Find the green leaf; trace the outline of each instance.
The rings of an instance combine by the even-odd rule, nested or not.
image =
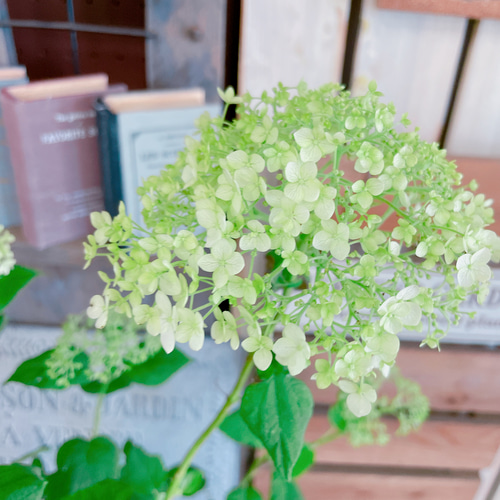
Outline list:
[[[298,459],[292,471],[292,476],[293,478],[297,477],[307,471],[313,464],[315,459],[315,455],[313,450],[306,443],[303,447]]]
[[[188,357],[178,349],[174,349],[171,353],[167,354],[162,348],[158,353],[148,359],[142,364],[132,365],[131,369],[124,373],[119,377],[110,383],[106,390],[100,382],[93,382],[81,386],[86,392],[95,393],[105,392],[110,393],[127,386],[134,382],[145,385],[158,385],[166,381],[172,375],[190,361]]]
[[[106,479],[89,487],[79,491],[72,495],[64,497],[64,500],[101,500],[105,499],[114,500],[154,500],[155,497],[151,494],[145,495],[135,492],[131,486],[125,482],[112,479]]]
[[[227,495],[227,500],[262,500],[262,498],[258,491],[251,487],[246,488],[238,488],[230,492],[228,496]]]
[[[20,290],[29,283],[29,281],[39,273],[37,271],[17,265],[15,265],[8,275],[0,276],[0,309],[5,308],[13,299]]]
[[[143,450],[129,441],[125,444],[124,451],[127,458],[126,463],[121,472],[121,480],[133,487],[134,491],[141,493],[150,493],[154,490],[160,491],[164,484],[166,476],[166,472],[159,457],[146,454]]]
[[[271,364],[268,369],[264,371],[257,369],[258,376],[261,380],[265,380],[271,377],[276,376],[282,374],[287,375],[289,372],[287,367],[282,365],[276,361],[274,353],[273,355],[273,360]]]
[[[278,375],[259,383],[249,385],[244,393],[240,411],[243,418],[255,436],[259,438],[265,447],[273,461],[278,472],[287,479],[291,479],[292,470],[300,455],[304,442],[304,434],[308,423],[312,415],[314,402],[312,395],[305,383],[288,375]]]
[[[34,358],[28,359],[19,366],[11,377],[6,382],[14,381],[44,389],[63,389],[63,386],[57,385],[57,381],[48,376],[46,362],[50,357],[54,350],[49,350]],[[77,371],[75,377],[69,382],[73,385],[79,385],[89,380],[84,373],[88,365],[88,356],[84,353],[80,353],[75,357],[74,361],[82,363],[82,368]]]
[[[339,431],[344,432],[346,431],[347,425],[348,423],[344,416],[345,401],[339,401],[329,408],[328,413],[328,419],[331,425],[339,429]]]
[[[16,295],[37,273],[36,271],[16,265],[14,267],[8,275],[0,277],[0,310],[5,308],[13,299]]]
[[[38,468],[34,468],[18,464],[4,465],[0,466],[0,498],[3,500],[38,500],[42,499],[43,493],[47,483],[38,473]]]
[[[275,472],[272,479],[270,500],[305,500],[297,484],[293,482],[287,480]]]
[[[120,376],[112,381],[107,386],[104,384],[97,381],[93,381],[88,383],[81,384],[82,389],[86,392],[94,394],[98,394],[103,393],[108,394],[117,390],[127,387],[131,384],[131,380],[126,376],[126,372]]]
[[[49,482],[46,493],[47,500],[59,499],[89,487],[106,479],[116,479],[118,475],[118,467],[119,451],[114,443],[103,437],[98,437],[90,441],[78,438],[64,443],[59,450],[57,456],[58,471],[48,477]]]
[[[166,381],[172,375],[190,361],[188,357],[178,349],[174,349],[171,353],[167,354],[162,348],[156,355],[150,358],[145,362],[134,366],[130,371],[126,372],[129,379],[133,382],[150,386],[158,385]]]
[[[262,448],[264,447],[262,443],[252,432],[243,418],[241,417],[240,410],[238,410],[226,417],[220,426],[220,429],[230,437],[240,443],[256,448]]]
[[[55,350],[49,350],[36,357],[26,360],[19,366],[11,377],[6,382],[19,382],[30,386],[34,386],[45,389],[62,389],[62,387],[56,385],[56,380],[54,380],[47,375],[47,367],[45,363],[54,351]]]
[[[185,496],[190,496],[196,493],[203,488],[206,482],[205,478],[203,474],[200,470],[193,467],[190,467],[185,475],[181,485],[182,495]],[[170,482],[177,471],[179,467],[176,467],[168,471],[167,476],[167,480]]]

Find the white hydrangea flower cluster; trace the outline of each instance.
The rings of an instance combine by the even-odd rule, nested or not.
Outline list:
[[[274,358],[296,376],[310,363],[311,356],[324,355],[315,361],[317,385],[323,389],[333,384],[349,395],[346,402],[355,416],[367,415],[378,395],[368,381],[373,374],[386,373],[395,362],[399,347],[398,335],[403,329],[428,330],[421,335],[429,346],[436,347],[441,333],[438,318],[452,324],[460,318],[459,305],[470,293],[485,298],[491,273],[488,263],[500,260],[500,238],[486,227],[494,221],[490,201],[475,193],[475,185],[463,186],[455,164],[446,160],[446,152],[421,140],[416,132],[398,133],[393,127],[395,106],[381,103],[374,83],[365,96],[354,98],[333,83],[311,91],[304,83],[293,89],[279,85],[271,95],[236,97],[232,89],[220,94],[227,106],[237,104],[238,120],[231,123],[204,115],[198,120],[199,136],[187,138],[185,151],[158,176],[148,178],[140,189],[145,227],[135,229],[123,206],[114,220],[105,213],[92,214],[96,232],[85,246],[88,259],[104,254],[113,265],[114,276],[101,275],[106,285],[103,295],[93,297],[88,312],[103,327],[110,307],[133,318],[152,335],[160,335],[164,349],[169,353],[177,343],[188,343],[194,350],[203,347],[205,320],[214,313],[211,335],[217,343],[229,342],[234,349],[239,348],[241,331],[247,332],[241,344],[261,370],[267,369]],[[267,254],[275,265],[263,275],[254,271],[256,259]],[[210,303],[194,307],[195,294],[210,292]],[[342,158],[352,161],[352,172],[348,175],[340,164]],[[441,280],[435,288],[422,284],[433,275]],[[230,312],[220,308],[225,299],[233,306]],[[283,325],[282,337],[275,339],[276,326]]]
[[[15,239],[13,235],[9,231],[5,229],[3,225],[0,225],[0,276],[8,275],[13,268],[16,262],[14,256],[11,246]]]

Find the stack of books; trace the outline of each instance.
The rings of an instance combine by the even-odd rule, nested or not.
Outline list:
[[[221,111],[220,105],[206,105],[204,91],[200,89],[140,91],[128,92],[125,85],[110,85],[106,74],[78,76],[26,83],[26,72],[19,73],[20,68],[9,68],[18,78],[5,85],[0,69],[1,104],[12,168],[10,168],[8,150],[3,151],[0,175],[7,180],[7,171],[12,172],[19,201],[22,228],[27,242],[40,249],[84,237],[93,231],[89,216],[93,211],[106,209],[116,215],[120,200],[125,201],[128,212],[138,223],[141,219],[141,209],[137,189],[145,178],[159,173],[164,166],[175,161],[178,153],[185,145],[184,138],[195,131],[195,120],[206,110],[213,116]],[[15,194],[11,177],[9,182],[2,180],[4,189],[0,193],[0,224],[10,225],[19,223],[19,216],[15,216]]]

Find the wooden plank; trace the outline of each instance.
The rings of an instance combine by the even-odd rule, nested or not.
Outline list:
[[[450,155],[489,158],[500,158],[500,94],[498,90],[498,82],[500,78],[500,52],[498,48],[500,44],[500,20],[487,20],[480,23],[466,66],[450,125],[446,147]]]
[[[332,471],[323,472],[308,472],[298,480],[299,485],[306,500],[416,500],[471,500],[479,484],[479,480],[436,477],[417,477],[390,475],[347,473]],[[264,493],[264,499],[269,489],[269,472],[264,468],[255,476],[254,487]]]
[[[479,482],[474,480],[425,477],[414,477],[362,474],[346,474],[330,472],[326,473],[308,473],[299,479],[299,484],[302,489],[306,500],[332,500],[332,498],[344,500],[409,500],[413,499],[424,500],[470,500],[474,494]]]
[[[388,420],[387,424],[392,437],[390,442],[384,446],[365,446],[354,448],[344,436],[318,448],[316,452],[316,461],[323,464],[364,465],[403,467],[429,468],[478,471],[491,463],[500,444],[500,426],[487,424],[483,425],[453,421],[426,421],[419,431],[403,436],[394,436],[397,425],[396,420]],[[306,435],[306,440],[311,442],[323,435],[330,427],[326,416],[314,416],[311,420]]]
[[[157,34],[156,38],[148,40],[146,44],[146,68],[148,88],[174,88],[200,86],[206,89],[208,102],[218,102],[216,88],[224,86],[224,66],[226,19],[226,0],[193,0],[189,2],[174,0],[167,2],[148,0],[146,6],[146,29]]]
[[[500,0],[441,0],[437,1],[433,0],[378,0],[377,4],[381,8],[401,10],[426,12],[428,13],[454,15],[464,17],[476,19],[489,18],[500,18]]]
[[[483,350],[457,349],[444,344],[440,352],[424,348],[411,347],[403,346],[398,354],[397,363],[403,375],[419,383],[423,392],[429,399],[433,410],[442,411],[490,413],[500,414],[500,352]],[[323,390],[317,389],[315,382],[309,379],[314,372],[315,367],[311,366],[301,374],[300,378],[306,382],[313,392],[316,403],[330,405],[336,401],[336,391],[333,387]]]
[[[439,137],[441,128],[444,122],[449,97],[452,87],[466,24],[466,20],[449,16],[440,16],[383,10],[377,7],[375,0],[367,0],[363,3],[362,22],[355,59],[353,85],[353,93],[357,95],[365,93],[369,82],[375,80],[386,101],[393,101],[398,111],[398,117],[406,111],[413,125],[421,128],[420,134],[425,140],[436,141]]]
[[[469,184],[474,178],[479,186],[477,193],[483,193],[487,199],[492,199],[493,203],[492,207],[495,212],[496,218],[495,223],[488,228],[500,235],[500,159],[470,158],[461,157],[455,158],[449,155],[449,159],[455,159],[458,171],[463,174],[462,184]]]
[[[240,73],[239,77],[240,91],[259,95],[264,90],[270,90],[280,81],[286,85],[295,85],[303,78],[312,88],[328,82],[338,82],[340,78],[344,54],[348,8],[348,0],[316,0],[313,5],[302,0],[249,0],[244,2],[242,21],[242,34],[240,52]]]

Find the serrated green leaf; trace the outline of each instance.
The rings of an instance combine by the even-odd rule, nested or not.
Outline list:
[[[297,477],[305,472],[314,464],[315,456],[314,451],[306,443],[302,449],[298,459],[293,469],[292,474],[293,478]]]
[[[36,271],[21,266],[15,265],[8,275],[2,276],[0,278],[0,310],[4,309],[14,298],[16,295],[37,273]]]
[[[200,470],[194,467],[189,467],[189,468],[183,479],[181,486],[182,494],[184,496],[192,496],[203,488],[206,482],[204,475]],[[171,481],[178,469],[178,467],[175,467],[167,472],[167,480]]]
[[[247,387],[243,396],[240,412],[242,417],[254,435],[260,439],[273,461],[278,472],[287,479],[291,479],[292,470],[300,455],[304,442],[304,434],[308,423],[312,415],[314,403],[312,395],[305,383],[288,375],[277,375],[259,383],[253,384]]]
[[[275,472],[272,479],[270,500],[305,500],[297,484],[291,481],[288,481],[276,472]]]
[[[227,495],[227,500],[262,500],[262,497],[258,491],[251,487],[246,488],[238,488],[230,492],[228,496]]]
[[[126,463],[121,472],[121,481],[126,483],[133,487],[134,491],[141,493],[150,493],[154,490],[160,491],[166,479],[166,474],[161,459],[157,456],[148,455],[140,448],[129,441],[125,444],[124,451],[127,458]]]
[[[256,448],[262,448],[264,447],[262,443],[252,432],[243,418],[242,418],[239,409],[225,419],[220,426],[220,429],[230,437],[240,443]]]
[[[57,461],[58,471],[47,478],[49,482],[46,492],[47,500],[54,500],[63,498],[94,485],[106,479],[116,479],[118,475],[118,467],[119,451],[115,444],[104,437],[98,437],[90,441],[79,438],[71,440],[63,444],[57,453]]]
[[[41,500],[47,483],[39,474],[39,469],[19,464],[14,464],[10,465],[0,465],[0,498],[3,500]]]

